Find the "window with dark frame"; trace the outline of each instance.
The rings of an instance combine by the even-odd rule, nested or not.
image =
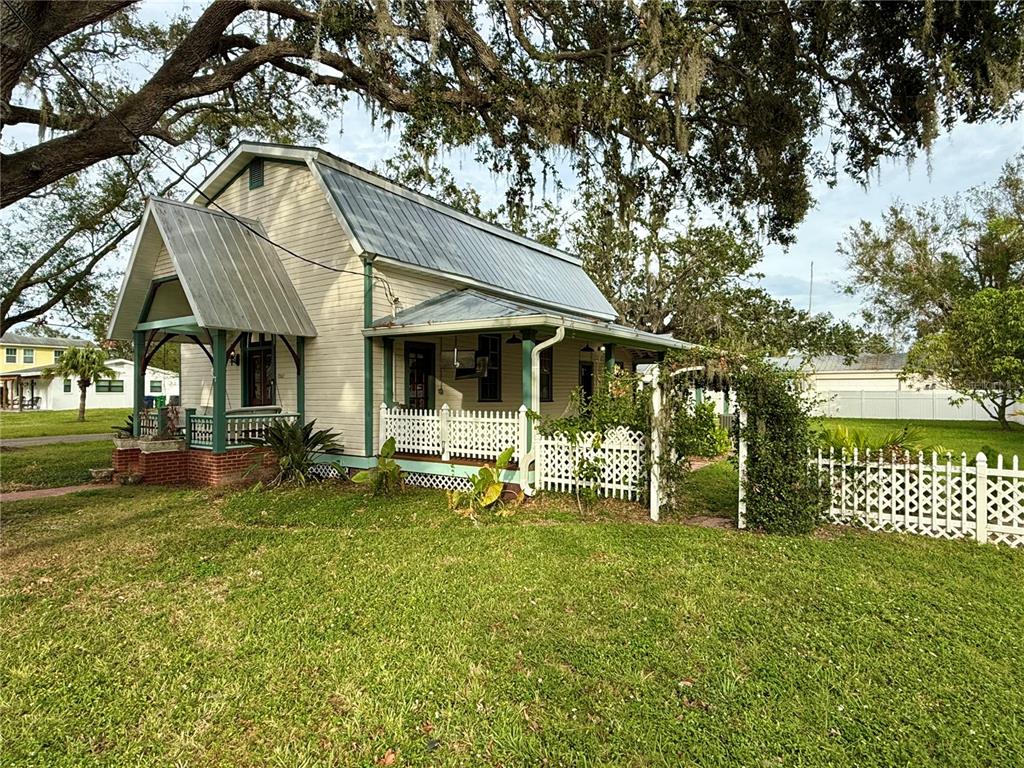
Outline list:
[[[59,361],[64,353],[63,350],[55,350],[53,354],[54,361],[55,363]]]
[[[151,393],[162,393],[162,381],[157,379],[153,379],[150,383],[150,389]]]
[[[17,363],[17,348],[5,348],[5,361],[8,363]]]
[[[264,158],[257,157],[252,160],[249,165],[249,189],[255,189],[264,186]]]
[[[72,392],[72,380],[69,378],[65,378],[63,381],[63,392],[68,393]]]
[[[34,363],[34,353],[35,351],[32,347],[23,349],[22,357],[23,363]]]
[[[540,396],[541,402],[553,402],[553,347],[549,347],[540,351]]]
[[[96,380],[96,393],[124,393],[124,380]]]
[[[501,402],[501,334],[480,334],[478,340],[478,356],[486,356],[488,360],[487,371],[485,376],[478,378],[478,402]]]

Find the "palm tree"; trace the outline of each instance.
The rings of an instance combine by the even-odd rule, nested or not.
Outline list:
[[[80,393],[78,421],[85,421],[86,396],[87,388],[98,378],[113,378],[117,376],[116,372],[107,366],[107,355],[102,349],[95,347],[73,347],[66,350],[55,364],[44,371],[43,375],[47,378],[61,377],[77,379]]]

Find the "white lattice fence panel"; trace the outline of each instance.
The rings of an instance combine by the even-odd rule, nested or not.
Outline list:
[[[995,467],[988,467],[982,456],[977,465],[968,463],[966,453],[955,459],[949,454],[941,457],[933,453],[927,461],[923,454],[896,457],[860,455],[855,451],[850,455],[832,452],[826,456],[820,453],[810,462],[818,471],[822,483],[830,489],[831,503],[826,516],[833,522],[861,524],[870,529],[906,532],[938,538],[972,538],[1015,546],[1024,546],[1024,472],[1019,467],[1019,459],[1015,456],[1010,467],[1004,466],[1003,456],[998,456]],[[985,525],[979,532],[979,515]]]
[[[381,429],[382,441],[394,436],[397,452],[439,455],[442,451],[440,428],[440,418],[436,410],[422,409],[393,409],[381,408]]]
[[[1020,469],[1019,456],[1013,456],[1011,467],[1004,467],[1003,455],[999,455],[995,466],[988,469],[987,499],[988,503],[987,529],[989,541],[1014,546],[1024,546],[1024,470]]]
[[[446,422],[446,445],[448,456],[488,460],[494,460],[506,449],[511,446],[517,449],[514,455],[515,460],[519,459],[518,439],[519,431],[519,414],[514,411],[472,411],[455,410],[441,413]]]
[[[549,436],[537,435],[537,465],[538,485],[541,489],[563,492],[575,491],[577,487],[594,487],[599,494],[611,497],[637,499],[648,481],[643,459],[646,449],[646,439],[643,433],[620,426],[608,430],[603,436],[590,432],[581,433],[575,443],[562,433]],[[596,463],[600,469],[600,476],[596,482],[579,477],[581,465]]]
[[[442,475],[422,473],[409,473],[405,475],[405,482],[410,485],[443,490],[468,490],[473,486],[469,478],[449,475]]]

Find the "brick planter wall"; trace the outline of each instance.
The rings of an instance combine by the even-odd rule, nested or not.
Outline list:
[[[112,462],[116,478],[131,475],[140,475],[143,483],[168,485],[187,484],[203,486],[218,486],[260,479],[274,468],[275,462],[273,455],[259,448],[233,450],[222,454],[214,454],[210,451],[191,449],[173,451],[145,452],[138,448],[118,448],[113,449]],[[250,471],[251,467],[261,459],[261,470]]]

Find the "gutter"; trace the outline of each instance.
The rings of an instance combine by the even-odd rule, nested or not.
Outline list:
[[[534,412],[539,412],[540,404],[540,384],[539,380],[540,356],[544,350],[564,340],[566,333],[565,325],[561,325],[556,330],[554,336],[534,346],[531,355],[531,398],[530,409]],[[530,449],[520,462],[521,480],[520,485],[524,494],[529,497],[535,495],[536,489],[529,485],[529,466],[536,461],[535,450],[531,441]],[[530,435],[533,429],[532,423],[528,423],[527,430]]]

